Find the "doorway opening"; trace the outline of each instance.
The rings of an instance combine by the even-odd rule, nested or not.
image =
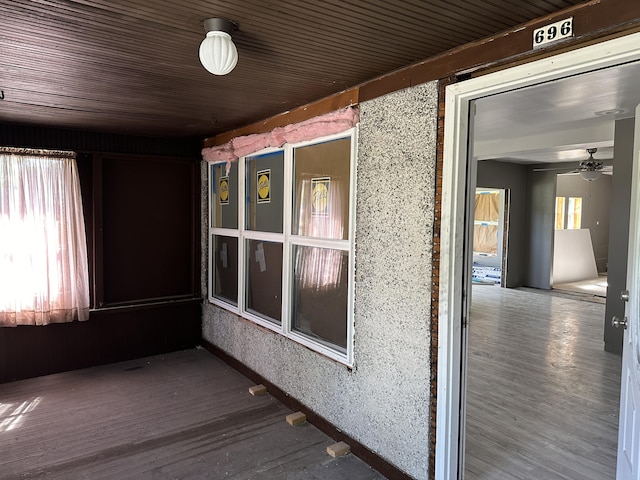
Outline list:
[[[629,74],[613,67],[593,75],[585,74],[474,101],[475,113],[469,143],[484,156],[475,166],[476,178],[469,177],[469,183],[509,189],[519,193],[514,200],[521,221],[510,235],[515,253],[511,263],[522,271],[518,284],[512,281],[509,289],[489,289],[490,282],[476,282],[479,252],[491,250],[500,237],[497,228],[486,235],[478,235],[478,221],[498,217],[496,202],[475,188],[474,221],[466,226],[473,231],[473,269],[466,350],[467,384],[463,396],[465,404],[464,478],[468,480],[525,477],[563,480],[569,478],[611,479],[615,477],[620,385],[620,357],[604,350],[603,340],[606,289],[601,297],[571,291],[558,298],[558,288],[595,287],[600,280],[593,246],[601,265],[607,266],[612,175],[602,175],[595,181],[586,181],[579,176],[557,173],[575,168],[578,162],[566,162],[565,157],[580,156],[578,111],[555,100],[567,89],[576,89],[586,95],[606,77],[613,78]],[[507,156],[500,151],[494,160],[486,144],[493,129],[482,123],[495,116],[498,109],[503,117],[511,117],[510,107],[521,111],[523,103],[529,113],[525,134],[538,136],[538,152],[519,151],[515,143]],[[553,120],[537,126],[529,118],[535,118],[543,97],[552,105],[558,104]],[[640,89],[608,92],[618,101],[628,94],[630,106],[640,100]],[[547,138],[546,128],[554,132],[564,128],[564,144],[557,144],[557,137]],[[614,138],[601,135],[600,142],[610,142],[606,149],[614,153]],[[632,69],[640,79],[640,67],[632,64],[620,68]],[[518,128],[514,126],[507,136],[518,138]],[[542,272],[551,277],[546,284]]]
[[[608,42],[606,46],[596,45],[528,64],[447,87],[447,115],[445,119],[445,144],[443,182],[442,237],[440,283],[441,308],[439,314],[438,396],[436,442],[436,478],[462,478],[464,470],[464,457],[467,384],[469,345],[469,323],[473,329],[473,292],[468,271],[471,264],[470,249],[464,245],[471,245],[471,233],[461,212],[473,210],[469,192],[475,189],[477,163],[466,159],[489,160],[532,170],[531,162],[507,162],[508,157],[493,153],[491,158],[481,158],[488,152],[476,141],[467,143],[469,131],[474,132],[479,124],[468,121],[480,112],[474,112],[474,101],[515,91],[526,96],[537,86],[635,61],[640,57],[639,36],[635,34]],[[526,223],[524,244],[527,250],[523,257],[521,273],[529,287],[548,291],[552,287],[555,193],[555,173],[529,176],[525,182],[529,201],[524,208]],[[581,329],[580,319],[563,319],[554,322],[553,326]],[[514,268],[513,246],[514,226],[510,223],[508,260],[510,273]],[[540,139],[530,131],[520,139],[524,146],[540,145]],[[516,309],[510,312],[511,319],[528,306],[518,307],[519,299],[512,299],[506,304]],[[537,113],[529,111],[523,124],[530,128],[537,124],[530,118]],[[543,233],[548,241],[536,242],[532,233]],[[572,367],[559,371],[571,379]],[[556,131],[549,134],[545,141],[560,137]],[[516,137],[511,137],[502,144],[506,149]],[[536,400],[543,403],[551,393],[547,393]],[[569,355],[573,344],[564,342]],[[576,388],[587,388],[588,383],[576,384]],[[512,198],[512,220],[516,201]],[[547,156],[546,163],[553,163],[554,158]],[[552,336],[558,333],[550,329],[546,334]],[[508,457],[517,463],[517,455]],[[547,176],[553,177],[549,184]]]

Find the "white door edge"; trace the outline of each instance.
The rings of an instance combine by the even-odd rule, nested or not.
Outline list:
[[[625,288],[628,292],[629,297],[625,304],[625,319],[627,323],[623,335],[623,346],[621,370],[621,384],[619,418],[617,462],[616,480],[640,480],[640,430],[638,423],[640,408],[640,359],[638,347],[638,316],[640,301],[638,290],[640,267],[638,262],[639,248],[639,232],[638,211],[640,199],[639,192],[638,176],[640,156],[640,104],[635,107],[635,116],[630,214],[629,221],[629,238],[627,264],[627,275]]]
[[[469,107],[471,101],[482,97],[640,59],[640,32],[586,47],[451,85],[446,88],[445,105],[442,195],[441,245],[440,260],[438,330],[438,355],[435,476],[436,480],[452,480],[458,478],[458,467],[463,446],[458,434],[460,430],[460,397],[466,387],[461,385],[462,333],[462,312],[463,272],[467,267],[463,260],[464,218]]]

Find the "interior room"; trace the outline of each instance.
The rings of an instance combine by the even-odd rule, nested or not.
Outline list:
[[[537,478],[614,478],[616,467],[617,426],[610,420],[618,415],[620,364],[616,343],[610,339],[607,346],[607,311],[620,301],[620,292],[607,287],[609,272],[615,285],[622,283],[627,270],[615,254],[615,237],[626,236],[625,225],[616,224],[616,212],[630,207],[611,193],[615,189],[630,189],[625,183],[629,158],[628,125],[633,122],[634,105],[640,102],[640,89],[636,87],[637,63],[499,95],[477,101],[474,150],[478,155],[474,227],[473,287],[470,317],[465,478],[515,478],[524,467]],[[514,142],[491,154],[491,129],[509,129]],[[609,94],[618,97],[620,109],[603,112]],[[490,270],[493,260],[494,268],[507,265],[502,289],[498,274]],[[515,196],[504,202],[504,192],[517,192],[526,190],[527,197]],[[600,162],[598,172],[580,175],[594,161]],[[566,425],[589,424],[594,430],[574,431]],[[580,92],[581,102],[566,101],[567,92]],[[490,238],[478,232],[479,225],[492,233]],[[546,466],[537,465],[533,458],[547,458]],[[507,260],[496,262],[494,252],[501,252]],[[517,115],[527,111],[526,121],[517,121]],[[541,384],[550,390],[539,398]],[[539,401],[546,403],[543,410],[533,406]],[[544,270],[544,275],[537,274],[534,269]]]

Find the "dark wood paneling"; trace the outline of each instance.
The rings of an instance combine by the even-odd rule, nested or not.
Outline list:
[[[95,279],[95,257],[94,253],[96,248],[94,235],[90,233],[94,231],[94,210],[93,206],[94,190],[94,185],[93,181],[94,175],[92,156],[88,154],[81,154],[76,157],[76,162],[81,188],[81,193],[85,226],[85,231],[90,234],[86,235],[89,269],[90,294],[91,308],[95,305],[94,301],[95,297],[93,293],[95,289],[93,280]]]
[[[198,344],[201,334],[200,271],[199,244],[200,213],[199,158],[188,155],[194,151],[192,140],[154,139],[40,128],[0,125],[0,144],[29,147],[80,150],[77,160],[84,210],[89,258],[93,310],[88,321],[33,327],[0,328],[0,382],[36,376],[192,347]],[[95,309],[104,306],[104,291],[119,300],[137,300],[141,305],[107,309]],[[107,182],[103,181],[103,164],[107,164]],[[102,147],[107,152],[132,152],[127,154],[98,153]],[[168,152],[179,152],[180,158],[166,156]]]
[[[104,275],[103,206],[103,193],[102,170],[102,160],[100,156],[86,155],[77,163],[91,163],[93,176],[90,180],[90,185],[85,185],[81,184],[82,189],[87,188],[92,190],[93,194],[91,199],[91,203],[83,203],[85,219],[91,214],[91,222],[86,220],[88,236],[92,241],[93,249],[89,250],[89,257],[91,262],[90,271],[94,274],[90,277],[91,289],[91,303],[96,308],[101,307],[104,303]]]
[[[111,304],[157,298],[194,295],[197,290],[194,280],[196,276],[194,271],[193,198],[200,190],[194,191],[194,177],[199,175],[199,163],[188,159],[173,159],[169,158],[100,155],[102,169],[103,241],[104,271],[104,303]]]
[[[52,128],[34,125],[22,125],[0,122],[0,144],[4,146],[24,147],[69,150],[80,152],[104,152],[198,158],[200,153],[201,138],[175,138],[123,135],[113,134],[83,130]]]
[[[488,2],[483,0],[422,0],[347,2],[343,0],[305,0],[270,2],[255,0],[212,2],[203,0],[163,2],[156,0],[103,0],[84,2],[64,0],[16,0],[3,3],[3,34],[0,40],[0,75],[5,96],[0,121],[145,135],[212,136],[291,110],[348,89],[420,61],[568,7],[585,3],[581,0],[508,0]],[[229,18],[239,25],[233,36],[240,57],[236,68],[227,76],[212,76],[198,62],[198,48],[205,35],[201,21],[211,17]],[[630,8],[631,2],[600,0],[591,3],[613,4],[611,10]]]
[[[134,308],[92,311],[88,321],[38,326],[20,326],[13,328],[0,328],[0,383],[130,359],[193,347],[199,344],[201,335],[201,301],[196,299]]]

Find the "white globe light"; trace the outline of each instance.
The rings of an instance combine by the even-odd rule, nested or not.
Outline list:
[[[602,172],[598,170],[582,170],[584,171],[580,171],[580,175],[584,180],[588,181],[592,181],[596,180],[600,177]]]
[[[199,50],[199,57],[202,64],[206,70],[215,75],[226,75],[234,69],[238,60],[237,50],[229,34],[223,31],[208,31],[205,38],[201,43]]]

